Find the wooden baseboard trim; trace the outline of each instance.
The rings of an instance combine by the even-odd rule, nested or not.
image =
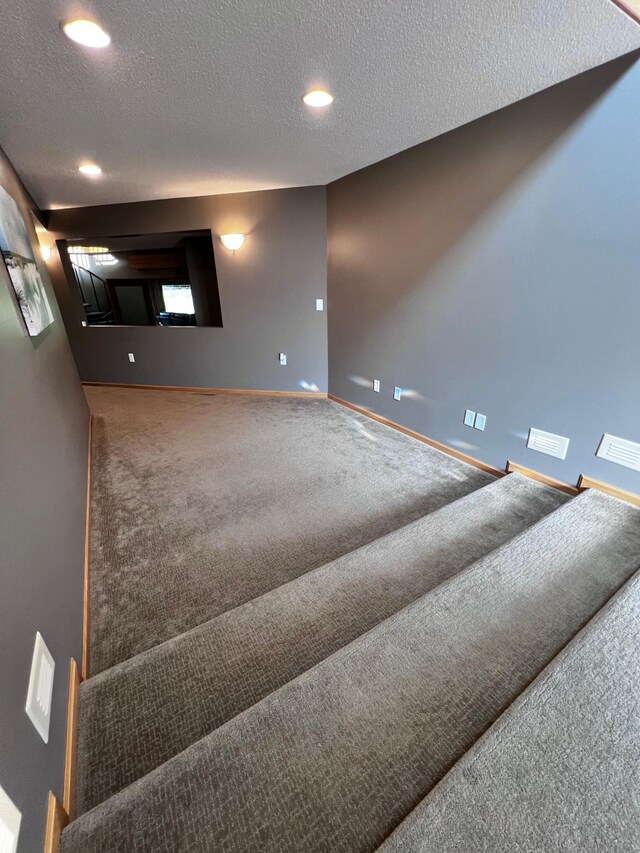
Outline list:
[[[425,436],[357,405],[328,393],[328,399],[396,430],[410,437],[428,445],[448,455],[458,459],[497,477],[505,476],[505,471],[494,467],[484,462]]]
[[[515,462],[508,461],[506,469],[508,473],[517,473],[535,480],[543,484],[564,492],[572,496],[575,496],[580,493],[578,488],[564,482],[540,473]]]
[[[63,807],[70,821],[74,821],[75,815],[76,780],[78,735],[77,728],[79,690],[81,682],[81,676],[76,661],[72,657],[70,664],[69,686],[67,720],[67,731],[65,757],[65,768],[63,802]]]
[[[640,496],[607,484],[585,475],[581,475],[578,484],[578,489],[581,491],[588,489],[592,489],[600,491],[611,496],[627,502],[635,506],[640,507]]]
[[[69,821],[66,812],[53,793],[50,791],[48,795],[48,805],[44,849],[44,853],[59,853],[60,849],[62,831],[67,825]]]
[[[93,415],[89,414],[88,441],[87,475],[86,492],[85,533],[84,568],[83,611],[82,658],[82,676],[83,680],[89,677],[90,656],[89,639],[90,602],[89,587],[90,549],[91,499],[92,442],[93,438]]]
[[[250,395],[281,397],[320,398],[326,398],[327,394],[323,392],[295,391],[282,391],[247,389],[215,388],[188,386],[174,386],[131,384],[103,382],[83,381],[82,385],[92,387],[109,387],[140,390],[169,391],[185,392],[205,394]]]

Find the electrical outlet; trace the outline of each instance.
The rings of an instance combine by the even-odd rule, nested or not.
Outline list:
[[[483,432],[485,429],[487,419],[486,415],[477,413],[475,419],[474,428]]]
[[[133,363],[135,362],[135,358],[134,354],[130,352],[128,355],[129,362]]]
[[[322,299],[316,299],[316,311],[322,312],[324,309],[324,300]]]
[[[48,743],[55,664],[52,656],[39,632],[37,632],[34,647],[27,699],[25,710],[44,742]]]
[[[21,821],[21,813],[3,789],[0,786],[0,853],[16,853]]]
[[[380,391],[380,380],[374,378],[373,383],[373,391],[377,393],[381,392]]]
[[[279,362],[280,366],[286,366],[287,364],[287,356],[286,354],[281,352],[280,354],[279,352]]]
[[[466,409],[463,424],[469,427],[473,427],[474,425],[476,414],[474,411]]]
[[[402,389],[400,387],[396,386],[394,388],[393,398],[396,402],[397,401],[401,400],[402,393]]]

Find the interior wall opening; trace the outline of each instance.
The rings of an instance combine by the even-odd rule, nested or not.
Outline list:
[[[163,328],[223,325],[213,245],[210,230],[103,237],[63,239],[56,242],[72,296],[83,308],[86,326],[97,327],[122,326],[157,326]]]

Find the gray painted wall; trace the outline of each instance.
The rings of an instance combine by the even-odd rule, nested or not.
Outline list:
[[[49,264],[82,380],[140,384],[302,391],[309,385],[327,391],[327,313],[315,311],[315,298],[326,298],[326,216],[324,187],[302,188],[51,211],[48,226],[56,239],[188,230],[206,228],[212,229],[224,328],[159,328],[153,327],[81,328],[82,310],[76,295],[70,295],[57,252]],[[235,254],[224,249],[216,236],[236,232],[248,234],[244,247]],[[278,353],[282,351],[288,355],[288,366],[278,366]],[[135,365],[128,362],[127,352],[135,353]]]
[[[88,412],[64,329],[44,263],[39,266],[50,296],[56,322],[36,338],[28,337],[4,266],[0,261],[0,481],[2,500],[0,515],[1,568],[0,623],[0,784],[23,813],[19,852],[33,853],[42,849],[45,825],[46,799],[49,788],[62,798],[69,661],[72,656],[81,661],[84,537]],[[50,739],[46,746],[24,712],[35,635],[39,629],[56,661]],[[7,160],[0,151],[0,183],[18,202],[36,245],[29,210],[36,209]]]
[[[587,73],[329,185],[328,194],[330,392],[502,468],[508,458],[573,484],[581,472],[640,494],[640,474],[594,457],[603,431],[640,442],[640,230],[640,63],[629,56]],[[565,462],[524,448],[530,425],[572,438]],[[462,426],[466,407],[488,415],[485,433]],[[392,400],[394,384],[414,391],[399,403]],[[374,394],[369,387],[373,377],[382,380],[382,394]]]

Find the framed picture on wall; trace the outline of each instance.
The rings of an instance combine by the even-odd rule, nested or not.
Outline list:
[[[45,288],[35,261],[26,226],[15,200],[0,186],[0,250],[10,278],[29,336],[36,336],[53,322],[53,316]]]

